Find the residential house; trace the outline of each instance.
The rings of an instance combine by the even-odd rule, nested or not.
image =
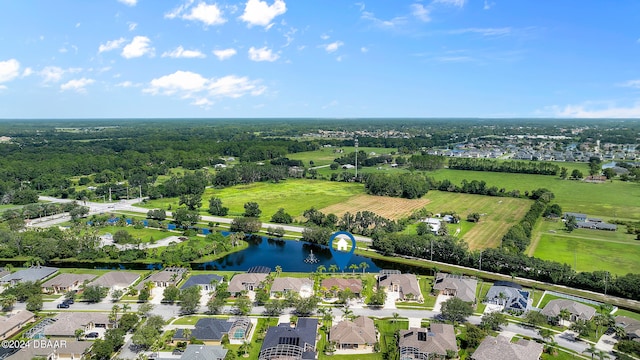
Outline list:
[[[244,273],[235,275],[231,280],[229,284],[228,290],[232,295],[236,295],[243,291],[253,291],[261,287],[263,282],[267,279],[267,274],[263,273]]]
[[[502,281],[496,281],[489,290],[483,302],[499,305],[502,305],[505,311],[510,311],[523,312],[530,308],[529,303],[529,292],[522,289],[520,285],[512,282]]]
[[[429,328],[412,328],[400,331],[398,344],[400,353],[400,359],[407,360],[429,359],[435,356],[443,358],[447,355],[447,350],[457,353],[458,349],[456,339],[454,327],[449,324],[437,324],[433,323]]]
[[[337,344],[338,349],[363,349],[369,347],[373,350],[373,346],[377,341],[377,335],[374,321],[370,318],[361,316],[351,321],[345,320],[332,327],[329,334],[329,340]]]
[[[9,338],[18,333],[25,325],[35,321],[35,315],[31,312],[26,310],[22,310],[14,313],[9,313],[5,316],[0,316],[0,340],[4,340]]]
[[[427,218],[420,221],[426,223],[429,227],[432,233],[437,234],[440,229],[441,223],[441,219],[437,218]]]
[[[378,286],[384,287],[389,292],[397,292],[400,300],[412,300],[420,302],[424,301],[416,275],[412,274],[382,274],[378,276]]]
[[[25,282],[33,282],[42,281],[47,278],[51,276],[57,272],[59,268],[40,266],[34,266],[29,268],[17,271],[11,274],[7,275],[0,279],[0,284],[10,285],[14,285],[18,283]]]
[[[313,296],[313,289],[314,283],[312,280],[305,278],[279,277],[274,279],[271,288],[271,297],[277,297],[282,294],[289,292],[293,292],[299,294],[303,298],[307,298]]]
[[[542,354],[543,349],[543,345],[534,341],[530,341],[522,339],[512,343],[509,338],[499,335],[495,337],[489,335],[485,339],[478,347],[471,356],[471,360],[539,360]]]
[[[299,318],[295,327],[291,327],[288,323],[284,323],[280,324],[276,327],[269,328],[263,342],[259,355],[259,360],[268,360],[285,359],[289,360],[310,359],[317,359],[316,341],[317,337],[318,319],[312,318]]]
[[[112,271],[102,275],[97,279],[90,283],[90,285],[105,287],[114,290],[124,289],[129,287],[133,285],[138,279],[140,275],[136,273],[121,271]]]
[[[577,320],[583,320],[588,321],[595,315],[596,309],[592,307],[572,300],[564,299],[555,299],[550,301],[542,310],[541,313],[549,318],[557,318],[562,310],[564,309],[568,310],[571,315],[569,320],[573,322]]]
[[[587,220],[587,214],[569,212],[565,212],[563,218],[566,219],[570,216],[572,216],[575,218],[576,222],[582,222]]]
[[[635,319],[624,316],[617,316],[615,319],[616,326],[622,327],[625,331],[628,339],[638,341],[640,341],[640,321]]]
[[[54,340],[52,341],[44,340],[47,343],[38,343],[38,347],[32,342],[32,346],[24,347],[14,354],[5,359],[8,360],[31,360],[35,358],[41,358],[49,360],[77,360],[86,359],[90,353],[90,348],[93,344],[93,342],[87,341],[65,340]],[[30,340],[37,342],[42,340]]]
[[[442,273],[438,273],[436,276],[433,289],[440,291],[441,294],[445,295],[454,296],[466,302],[475,303],[476,298],[475,296],[477,284],[477,280],[465,276]]]
[[[351,278],[329,278],[322,280],[321,287],[330,290],[335,289],[338,291],[343,291],[348,289],[357,297],[361,297],[362,287],[362,283],[361,279]]]
[[[224,335],[228,335],[230,340],[246,340],[252,326],[251,321],[247,318],[228,319],[210,318],[203,318],[198,320],[194,328],[190,329],[190,334],[186,337],[183,329],[177,329],[172,339],[173,342],[182,341],[187,341],[194,338],[208,345],[219,345]]]
[[[200,286],[202,290],[207,292],[216,290],[216,288],[224,279],[223,277],[218,275],[212,274],[202,274],[198,275],[194,275],[190,276],[184,284],[180,288],[183,290],[193,286]]]
[[[79,290],[80,286],[84,284],[85,281],[89,281],[95,278],[95,275],[85,274],[79,274],[63,273],[47,281],[42,284],[42,288],[45,293],[52,294],[61,294],[65,293],[69,291],[75,291]]]
[[[109,322],[109,315],[105,313],[91,312],[63,312],[54,317],[55,321],[44,329],[44,335],[48,337],[52,337],[75,338],[75,332],[77,329],[81,329],[86,333],[91,332],[92,329],[97,328],[103,328],[107,329],[113,327],[113,323]]]
[[[163,288],[167,287],[171,285],[177,285],[183,278],[186,274],[188,270],[186,268],[178,267],[168,267],[158,272],[153,274],[147,278],[140,282],[141,283],[137,286],[138,290],[143,288],[147,282],[152,282],[154,286],[159,288]]]

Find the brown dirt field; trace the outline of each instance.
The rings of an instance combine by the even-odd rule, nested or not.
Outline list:
[[[368,195],[364,194],[351,197],[346,201],[320,209],[323,213],[328,214],[333,213],[339,217],[348,212],[354,214],[359,211],[370,211],[380,216],[390,219],[396,220],[409,215],[419,209],[430,203],[430,200],[426,198],[414,199],[406,199],[390,197]]]

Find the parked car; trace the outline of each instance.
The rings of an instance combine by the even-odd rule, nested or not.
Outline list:
[[[74,299],[67,299],[62,302],[64,302],[68,304],[73,304],[75,303]]]
[[[86,333],[85,338],[92,338],[94,339],[98,337],[100,335],[96,332],[91,332],[87,334]]]
[[[69,304],[63,302],[63,303],[58,304],[57,307],[58,308],[62,309],[66,309],[70,307]]]

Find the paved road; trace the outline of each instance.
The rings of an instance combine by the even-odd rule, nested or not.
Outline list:
[[[89,215],[118,211],[124,211],[145,214],[150,210],[133,205],[140,203],[141,199],[137,198],[128,200],[121,200],[117,202],[106,203],[94,202],[84,202],[78,201],[79,204],[89,207]],[[38,227],[47,227],[62,223],[70,220],[69,214],[57,214],[57,215],[45,217],[38,219],[34,219],[29,226]],[[305,227],[299,226],[262,222],[262,224],[263,228],[274,227],[282,227],[285,231],[297,233],[302,233]],[[200,217],[203,221],[216,223],[229,224],[234,220],[230,218],[205,215]],[[39,200],[57,203],[66,203],[75,201],[70,199],[62,199],[46,196],[40,196]],[[372,239],[364,236],[354,235],[355,239],[360,242],[371,243]],[[167,216],[171,217],[173,213],[167,212]]]

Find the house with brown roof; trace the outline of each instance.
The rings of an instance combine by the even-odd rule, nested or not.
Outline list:
[[[387,292],[397,292],[400,300],[412,300],[420,302],[424,301],[416,275],[412,274],[403,274],[391,273],[389,274],[384,274],[378,275],[378,287],[384,287]]]
[[[79,290],[80,286],[84,284],[85,281],[89,281],[95,278],[95,275],[85,274],[79,274],[63,273],[43,283],[42,286],[43,292],[50,294],[62,294],[69,291],[75,291]]]
[[[270,293],[272,297],[278,297],[283,294],[289,292],[297,293],[303,298],[307,298],[312,296],[314,292],[313,290],[314,284],[312,280],[305,278],[283,277],[279,277],[274,280],[272,284]]]
[[[411,328],[408,330],[401,330],[399,333],[399,339],[398,343],[400,352],[400,358],[404,360],[410,360],[427,359],[436,355],[442,357],[447,356],[447,349],[457,353],[458,349],[455,335],[454,326],[447,324],[431,324],[429,328]]]
[[[327,278],[322,281],[321,287],[331,291],[333,289],[337,289],[337,291],[343,291],[348,289],[357,297],[361,297],[362,287],[362,283],[361,279],[351,278]]]
[[[596,309],[592,307],[572,300],[564,299],[555,299],[550,301],[543,309],[540,313],[551,319],[559,316],[561,311],[564,309],[568,310],[571,315],[569,320],[573,322],[580,319],[586,321],[590,320],[596,314]]]
[[[35,321],[35,315],[31,312],[26,310],[22,310],[14,313],[10,313],[5,316],[0,316],[0,340],[4,340],[9,338],[18,333],[25,325]]]
[[[370,348],[373,352],[373,346],[377,341],[377,334],[374,322],[371,318],[360,316],[352,321],[344,320],[330,328],[329,340],[337,344],[338,349],[363,349]]]
[[[243,291],[253,291],[261,288],[262,284],[267,278],[267,274],[261,273],[244,273],[235,275],[231,280],[228,287],[228,291],[233,295],[237,295],[239,293]]]
[[[124,289],[132,285],[137,281],[140,276],[139,274],[131,272],[119,271],[112,271],[102,275],[97,279],[90,283],[90,285],[95,285],[105,287],[111,289]]]
[[[109,316],[107,313],[89,312],[63,312],[54,317],[55,321],[44,329],[44,335],[48,337],[52,337],[75,338],[75,332],[77,329],[81,329],[86,333],[91,332],[92,329],[97,328],[103,328],[108,329],[113,327],[113,323],[109,322]]]
[[[476,295],[477,280],[465,276],[442,273],[438,273],[436,276],[433,287],[434,290],[438,290],[441,294],[456,297],[466,302],[475,303],[476,298],[475,293]]]
[[[516,342],[512,343],[509,338],[499,335],[495,337],[489,335],[485,339],[478,347],[475,352],[471,355],[471,359],[476,360],[539,360],[543,350],[543,345],[533,341],[521,339]]]

